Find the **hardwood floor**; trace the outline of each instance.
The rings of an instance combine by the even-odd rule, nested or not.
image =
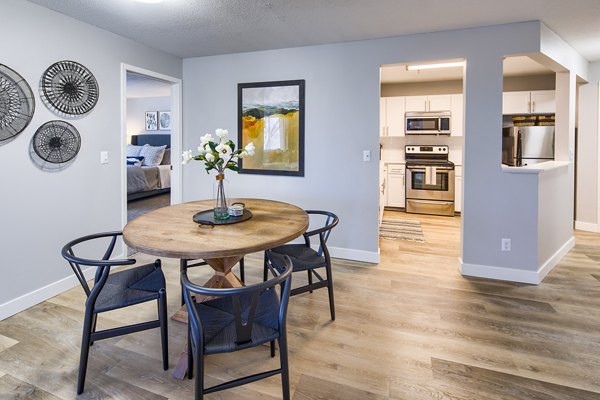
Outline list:
[[[495,399],[600,399],[600,341],[600,235],[576,231],[576,246],[539,286],[463,277],[458,272],[460,218],[386,212],[386,218],[420,220],[426,242],[381,240],[381,264],[374,265],[335,259],[334,272],[337,320],[330,322],[326,289],[290,298],[288,323],[292,400],[332,399],[357,400],[371,399],[410,400],[433,399],[480,400]],[[0,322],[0,399],[74,399],[85,296],[79,287]],[[85,392],[78,399],[193,399],[193,381],[172,379],[171,374],[186,339],[186,325],[173,321],[169,325],[171,369],[165,372],[161,367],[159,331],[154,330],[97,342],[91,349]],[[206,385],[278,366],[278,360],[270,358],[267,346],[229,354],[207,357]],[[280,380],[279,376],[205,397],[209,399],[280,399]],[[154,303],[100,316],[99,328],[155,315]],[[167,278],[171,314],[179,307],[178,260],[162,259]],[[246,258],[247,281],[256,282],[262,278],[262,255],[256,253]],[[198,268],[192,273],[200,283],[211,274],[207,269]],[[149,256],[139,255],[140,262],[152,260]],[[294,276],[295,282],[304,279],[303,274]]]

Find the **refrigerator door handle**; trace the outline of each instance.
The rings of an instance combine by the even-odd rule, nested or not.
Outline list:
[[[516,166],[522,166],[522,135],[520,129],[517,134],[517,153]]]

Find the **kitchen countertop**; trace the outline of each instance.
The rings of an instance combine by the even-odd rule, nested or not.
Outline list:
[[[502,173],[528,174],[537,174],[553,170],[567,167],[574,162],[562,161],[548,161],[546,162],[519,167],[517,167],[502,165]]]

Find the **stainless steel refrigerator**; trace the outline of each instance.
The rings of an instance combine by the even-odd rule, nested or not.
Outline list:
[[[511,166],[524,166],[554,160],[554,126],[527,126],[525,127],[511,127],[503,128],[502,139],[502,163]]]

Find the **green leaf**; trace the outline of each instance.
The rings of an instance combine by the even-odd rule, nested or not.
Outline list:
[[[234,165],[226,167],[229,168],[231,170],[238,172],[240,171],[240,169],[238,165]]]

